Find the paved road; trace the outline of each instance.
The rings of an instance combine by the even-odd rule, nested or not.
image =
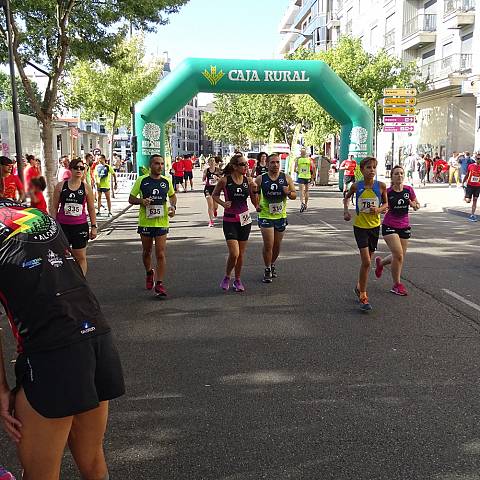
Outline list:
[[[129,394],[112,404],[110,426],[106,442],[112,479],[136,478],[170,480],[399,479],[480,479],[479,388],[480,326],[479,269],[478,249],[480,226],[448,213],[426,211],[413,214],[414,235],[405,270],[405,283],[410,293],[405,299],[391,294],[388,270],[380,281],[371,280],[370,295],[375,310],[368,315],[360,313],[352,292],[359,262],[351,227],[343,221],[339,193],[328,187],[315,189],[309,210],[302,215],[292,210],[277,281],[271,285],[262,285],[261,240],[257,227],[253,229],[243,279],[248,291],[244,294],[224,293],[217,288],[223,274],[226,249],[221,228],[207,229],[203,195],[199,192],[180,194],[178,212],[169,237],[167,286],[170,299],[158,301],[145,291],[133,208],[115,221],[89,249],[91,282],[112,325],[123,359]],[[1,437],[1,460],[11,466],[15,464],[13,449]],[[67,453],[63,479],[78,479]]]

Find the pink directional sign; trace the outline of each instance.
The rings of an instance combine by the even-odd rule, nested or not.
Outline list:
[[[401,132],[413,132],[414,130],[414,126],[412,125],[403,125],[405,126],[399,125],[386,125],[383,127],[383,131],[386,132],[394,133]]]
[[[400,123],[407,124],[411,124],[415,123],[415,121],[416,117],[412,116],[384,116],[383,120],[384,124],[398,124],[396,123],[402,124]]]

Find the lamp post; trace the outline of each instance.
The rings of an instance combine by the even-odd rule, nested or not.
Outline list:
[[[302,36],[306,39],[310,41],[312,41],[315,35],[311,34],[306,34],[300,30],[298,29],[283,29],[279,32],[283,34],[290,33],[291,33]],[[315,48],[312,42],[311,47],[312,48],[309,48],[310,51],[315,52]]]
[[[15,79],[15,72],[12,34],[10,0],[0,0],[0,5],[3,9],[5,14],[8,39],[8,51],[12,97],[15,143],[17,162],[17,175],[23,183],[23,173],[22,150],[20,130],[20,126],[18,102],[18,97]]]

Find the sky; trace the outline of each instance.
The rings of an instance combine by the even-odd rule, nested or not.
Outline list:
[[[173,67],[179,64],[184,58],[191,57],[257,59],[270,59],[276,56],[277,48],[280,38],[278,31],[278,26],[291,0],[190,0],[178,13],[170,16],[168,25],[159,27],[157,34],[151,34],[146,38],[147,52],[161,56],[164,51],[168,51]]]

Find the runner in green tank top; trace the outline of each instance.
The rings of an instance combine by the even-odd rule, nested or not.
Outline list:
[[[306,147],[301,149],[300,157],[295,160],[295,171],[297,174],[297,182],[300,188],[300,195],[301,203],[300,212],[302,213],[307,209],[309,197],[309,188],[310,184],[315,177],[315,168],[312,164],[311,158],[307,154]]]
[[[258,224],[261,230],[263,239],[263,256],[265,267],[263,283],[271,283],[273,278],[276,278],[275,262],[279,255],[281,242],[283,238],[287,224],[287,217],[286,208],[287,198],[295,201],[296,197],[295,186],[291,177],[280,171],[280,160],[278,154],[270,154],[267,159],[267,172],[259,176],[255,179],[256,191],[256,207],[258,214]]]

